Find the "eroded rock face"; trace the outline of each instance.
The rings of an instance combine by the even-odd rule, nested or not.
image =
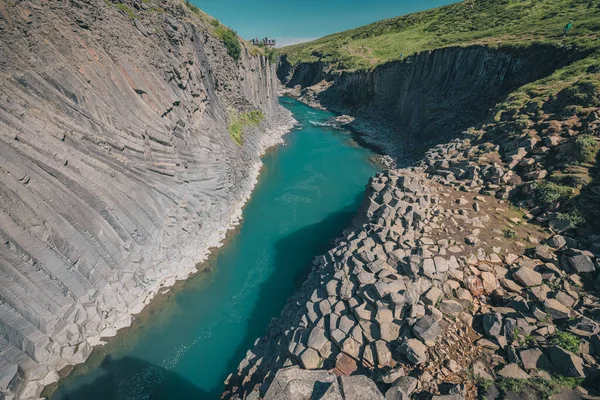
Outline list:
[[[506,94],[518,87],[547,75],[557,68],[583,55],[547,46],[535,46],[521,51],[510,48],[490,49],[484,46],[451,47],[421,52],[401,60],[388,62],[378,66],[373,71],[341,72],[332,70],[332,66],[321,60],[292,66],[284,55],[278,69],[279,78],[290,88],[297,88],[296,95],[311,105],[319,104],[327,108],[357,117],[351,126],[364,134],[363,138],[384,149],[388,155],[401,158],[412,155],[411,151],[424,152],[428,147],[450,138],[459,136],[462,131],[485,118],[489,110]]]
[[[8,394],[20,392],[22,397],[37,396],[44,384],[55,379],[49,372],[86,359],[94,345],[132,323],[133,319],[161,288],[187,277],[236,220],[256,180],[262,151],[278,142],[292,118],[277,102],[275,68],[263,56],[251,56],[245,47],[238,62],[231,58],[222,42],[211,31],[210,24],[189,11],[183,3],[168,0],[126,4],[122,10],[102,0],[75,1],[23,1],[12,7],[0,6],[0,298],[0,389]],[[235,143],[227,129],[233,115],[258,109],[264,116],[260,126],[244,128],[243,146]],[[19,386],[25,370],[28,384]]]

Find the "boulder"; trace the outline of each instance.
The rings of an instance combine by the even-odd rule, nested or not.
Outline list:
[[[486,334],[490,337],[495,337],[500,335],[502,327],[502,316],[498,313],[490,313],[483,316],[483,327]]]
[[[564,237],[560,235],[556,235],[547,240],[547,244],[552,247],[555,248],[561,248],[565,246],[566,245],[566,241]]]
[[[520,350],[519,355],[523,365],[526,370],[530,370],[541,369],[548,370],[551,366],[550,360],[547,358],[539,348],[531,348],[533,349]]]
[[[520,379],[528,379],[531,377],[516,364],[512,363],[505,366],[499,371],[498,370],[498,375],[505,378]]]
[[[434,341],[438,338],[441,333],[441,328],[436,320],[431,316],[426,316],[417,321],[417,322],[413,327],[413,332],[416,337],[426,342],[429,341]]]
[[[408,376],[403,376],[397,380],[394,384],[394,386],[387,391],[385,396],[386,400],[407,400],[411,399],[411,395],[415,390],[419,381],[416,378]]]
[[[300,360],[303,367],[308,370],[320,368],[322,365],[322,360],[318,352],[312,348],[307,348],[300,356]]]
[[[570,317],[570,310],[558,301],[554,299],[546,299],[544,302],[545,311],[552,317],[556,319],[562,319]]]
[[[432,287],[423,297],[423,303],[427,304],[428,305],[436,305],[438,301],[443,294],[442,290],[436,287]]]
[[[325,330],[319,327],[315,327],[311,332],[308,339],[308,346],[318,351],[327,343],[329,342],[325,335]]]
[[[587,255],[579,254],[581,255],[576,255],[568,258],[569,263],[574,270],[578,273],[586,273],[595,272],[595,267],[593,262],[591,258]]]
[[[358,375],[356,376],[342,376],[339,378],[342,390],[342,396],[344,400],[386,400],[372,380],[363,375]],[[320,397],[312,397],[316,399]]]
[[[453,300],[442,300],[442,301],[439,306],[439,310],[443,312],[445,314],[453,317],[457,317],[463,310],[464,309],[462,305],[457,301]]]
[[[542,275],[534,270],[526,266],[524,266],[513,273],[512,277],[514,281],[521,285],[525,287],[538,286],[542,284]]]
[[[557,346],[551,346],[548,351],[550,359],[553,365],[552,370],[555,372],[564,376],[570,377],[585,378],[585,373],[582,358],[568,351]]]
[[[291,367],[278,370],[263,399],[264,400],[291,400],[317,398],[332,400],[343,400],[337,379],[335,375],[326,371],[310,371],[301,369],[297,367]]]
[[[400,353],[406,356],[409,361],[416,365],[421,364],[427,361],[428,357],[427,348],[422,342],[417,339],[408,339],[403,342],[399,348]]]

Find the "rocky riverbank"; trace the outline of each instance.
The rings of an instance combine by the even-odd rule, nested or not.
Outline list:
[[[227,230],[238,221],[243,206],[255,184],[261,164],[260,154],[277,143],[293,123],[291,114],[278,104],[276,66],[233,35],[239,53],[226,46],[221,36],[228,29],[190,4],[176,1],[73,1],[67,2],[22,1],[9,4],[0,0],[0,123],[0,235],[3,245],[0,249],[0,398],[37,398],[43,387],[59,379],[57,371],[68,365],[84,362],[94,347],[132,323],[133,318],[160,290],[190,276],[212,247],[219,246]]]
[[[437,398],[476,398],[477,392],[489,399],[503,395],[544,397],[544,393],[563,393],[580,398],[599,389],[600,329],[597,312],[600,302],[597,296],[600,236],[560,235],[565,226],[548,215],[549,227],[540,226],[541,219],[508,203],[509,183],[517,177],[504,150],[515,146],[524,157],[534,150],[536,144],[516,142],[502,147],[463,138],[431,149],[416,167],[384,171],[370,180],[364,202],[353,224],[327,254],[316,258],[311,276],[282,312],[228,380],[225,398],[322,398],[325,392],[333,398],[403,399],[415,395]],[[366,391],[356,397],[350,394],[356,385]]]

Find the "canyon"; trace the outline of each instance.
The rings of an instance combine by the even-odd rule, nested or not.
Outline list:
[[[238,223],[261,169],[261,155],[294,126],[293,116],[277,100],[281,93],[338,114],[321,125],[347,131],[384,152],[389,168],[372,176],[352,222],[321,256],[316,253],[308,276],[226,379],[223,399],[401,399],[550,398],[593,398],[600,393],[600,274],[600,179],[598,163],[600,144],[600,49],[593,20],[600,7],[572,0],[567,8],[582,20],[580,31],[568,37],[554,33],[565,16],[553,9],[541,14],[536,4],[473,0],[381,22],[284,49],[276,65],[271,54],[238,39],[233,32],[189,3],[166,0],[119,2],[89,0],[0,2],[0,171],[0,237],[0,391],[6,399],[37,399],[45,386],[56,383],[67,366],[84,362],[94,347],[133,323],[135,316],[161,291],[199,271],[211,249],[220,245],[228,229]],[[391,34],[397,47],[401,35],[425,23],[414,51],[399,55],[377,44]],[[519,24],[511,24],[517,7],[531,7]]]

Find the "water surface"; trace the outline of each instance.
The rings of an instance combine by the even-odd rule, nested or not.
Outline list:
[[[287,299],[306,277],[313,257],[329,250],[333,241],[349,223],[360,202],[368,179],[378,169],[370,160],[375,154],[370,150],[358,145],[349,134],[322,124],[334,115],[328,112],[310,108],[292,99],[282,98],[281,103],[293,112],[301,126],[285,136],[286,145],[278,148],[263,157],[264,167],[257,186],[243,213],[243,222],[227,243],[207,262],[210,270],[191,279],[169,299],[151,307],[157,308],[143,318],[136,328],[123,332],[106,346],[95,352],[87,363],[75,368],[74,372],[62,382],[52,400],[116,400],[217,399],[222,391],[224,378],[233,371],[256,339],[264,333],[271,319],[279,315]]]

